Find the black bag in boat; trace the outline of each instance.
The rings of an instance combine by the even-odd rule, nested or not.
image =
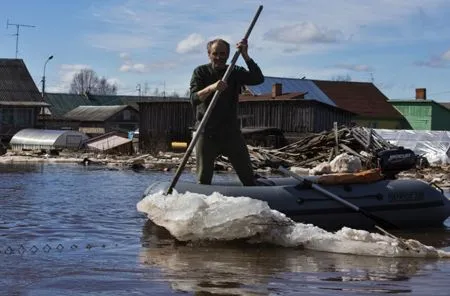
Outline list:
[[[381,151],[377,153],[378,163],[379,167],[381,171],[386,177],[390,178],[394,177],[397,173],[411,169],[416,166],[417,159],[417,155],[413,151],[409,149],[404,149],[402,146],[397,148],[389,149]]]

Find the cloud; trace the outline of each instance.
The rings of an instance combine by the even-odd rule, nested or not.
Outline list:
[[[119,57],[123,59],[130,59],[130,54],[126,52],[123,52],[119,54]]]
[[[450,67],[450,48],[439,56],[433,56],[428,59],[429,60],[415,62],[414,64],[417,66],[421,67],[438,68],[446,68]]]
[[[130,53],[123,52],[119,55],[122,60],[122,63],[118,70],[121,72],[136,73],[140,74],[149,72],[153,70],[166,70],[171,69],[176,67],[177,63],[173,62],[157,62],[148,64],[144,63],[137,63],[133,61]]]
[[[147,66],[143,64],[137,63],[138,64],[127,63],[120,66],[119,71],[124,72],[131,72],[140,73],[144,73],[148,72]]]
[[[450,61],[450,49],[448,50],[441,55],[441,59],[446,61]]]
[[[338,30],[333,30],[325,28],[321,28],[318,26],[310,22],[297,23],[299,24],[288,25],[272,29],[266,32],[265,37],[268,40],[277,42],[281,42],[291,44],[309,44],[332,43],[337,43],[343,39],[343,33]]]
[[[334,66],[336,68],[349,70],[357,72],[372,72],[373,70],[374,69],[370,66],[363,64],[338,64]]]
[[[318,0],[312,1],[292,0],[287,7],[285,1],[278,0],[242,1],[232,0],[211,5],[204,1],[194,0],[187,5],[180,0],[160,0],[156,1],[140,0],[120,0],[112,2],[95,2],[88,12],[95,13],[94,24],[89,24],[85,46],[97,48],[93,52],[97,54],[100,48],[122,54],[120,59],[110,64],[116,71],[116,75],[131,85],[136,83],[135,73],[147,79],[163,79],[172,84],[177,74],[186,83],[193,67],[205,59],[205,46],[210,37],[219,34],[227,34],[232,45],[241,38],[259,4],[264,4],[264,9],[250,37],[250,55],[257,60],[266,75],[289,76],[328,79],[345,73],[365,79],[373,68],[368,65],[376,65],[377,77],[389,76],[417,60],[416,65],[430,68],[442,68],[450,65],[450,51],[440,55],[438,50],[433,58],[427,55],[439,41],[445,40],[448,30],[446,14],[450,5],[449,0],[429,0],[424,4],[423,0],[369,1],[354,0],[338,1]],[[367,64],[360,64],[348,57],[363,55]],[[411,80],[412,73],[385,80]],[[408,52],[398,57],[399,52]],[[426,50],[423,44],[429,44]]]
[[[144,73],[148,72],[148,68],[145,64],[141,63],[134,63],[130,53],[126,52],[122,52],[118,55],[120,56],[122,65],[118,68],[120,72],[139,73]]]
[[[194,33],[192,34],[191,34],[186,38],[182,40],[177,44],[176,51],[178,53],[184,54],[185,53],[196,53],[201,52],[203,45],[204,47],[205,40],[200,34]]]

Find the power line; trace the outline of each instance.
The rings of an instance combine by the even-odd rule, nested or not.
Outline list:
[[[443,94],[450,93],[450,91],[445,91],[441,92],[435,93],[430,93],[426,95],[433,95],[431,96],[435,95],[438,95]]]
[[[28,27],[32,28],[36,27],[34,25],[18,24],[11,23],[10,24],[9,19],[7,19],[6,29],[8,29],[10,25],[11,26],[16,26],[16,34],[13,34],[13,36],[16,36],[16,49],[15,56],[16,60],[18,56],[18,49],[19,39],[19,35],[20,27]]]

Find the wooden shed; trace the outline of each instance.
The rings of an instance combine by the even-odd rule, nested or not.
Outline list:
[[[123,131],[125,132],[137,130],[139,123],[139,112],[133,107],[125,105],[115,105],[113,106],[79,106],[67,113],[63,116],[72,129],[76,129],[85,133],[91,136],[99,135],[113,131]]]
[[[139,147],[141,151],[153,152],[164,151],[169,148],[171,142],[179,141],[188,142],[191,137],[191,128],[194,124],[194,117],[193,108],[188,98],[183,99],[177,98],[166,98],[168,99],[155,100],[151,102],[145,102],[139,103],[140,116],[139,139]]]

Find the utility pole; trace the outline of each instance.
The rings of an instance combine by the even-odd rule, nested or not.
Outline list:
[[[138,92],[138,96],[141,97],[141,84],[137,84],[136,89]]]
[[[15,57],[17,60],[18,55],[18,51],[19,35],[20,27],[28,27],[32,28],[36,27],[33,25],[19,24],[9,23],[9,19],[7,19],[7,22],[6,29],[10,28],[8,27],[11,26],[16,26],[16,34],[12,34],[16,36],[16,48]]]
[[[144,96],[148,96],[147,95],[149,89],[148,84],[148,82],[145,82],[144,87]]]
[[[167,97],[166,96],[166,83],[164,80],[163,84],[164,82],[163,94],[163,98]]]
[[[46,102],[45,97],[45,92],[46,74],[46,67],[48,62],[53,59],[53,55],[50,55],[47,59],[45,63],[43,68],[42,87],[42,100],[44,103]],[[46,129],[46,120],[45,115],[46,117],[46,111],[45,113],[46,108],[44,105],[41,110],[42,112],[42,116],[44,129]]]

